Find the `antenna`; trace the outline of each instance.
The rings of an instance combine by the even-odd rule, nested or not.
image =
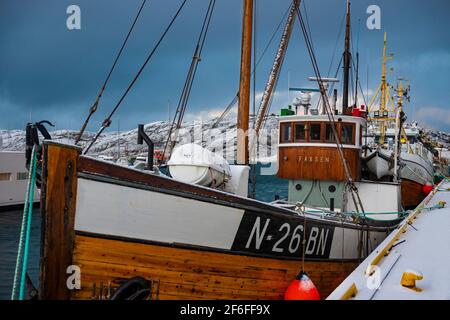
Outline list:
[[[296,114],[299,106],[303,106],[305,116],[309,113],[314,115],[318,114],[318,109],[310,109],[311,103],[311,92],[320,92],[319,88],[295,87],[290,87],[288,91],[298,91],[301,93],[300,98],[296,98],[293,104],[296,108]],[[328,88],[330,83],[338,83],[340,79],[334,78],[327,77],[329,78],[321,78],[325,92]],[[308,77],[308,81],[316,82],[318,81],[318,77]],[[323,101],[322,100],[321,96],[319,101]]]

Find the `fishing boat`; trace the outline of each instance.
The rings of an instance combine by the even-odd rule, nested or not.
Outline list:
[[[393,183],[362,181],[360,159],[362,150],[361,133],[366,124],[366,117],[348,107],[344,114],[312,115],[288,115],[279,119],[280,140],[278,159],[278,176],[289,180],[290,191],[289,200],[267,203],[248,197],[249,157],[249,142],[245,134],[249,125],[249,111],[253,0],[244,0],[238,119],[238,157],[236,165],[229,165],[197,146],[182,146],[174,151],[168,164],[173,176],[167,177],[148,170],[137,170],[90,157],[80,146],[58,143],[47,139],[42,142],[42,185],[41,189],[42,235],[42,248],[39,297],[43,299],[101,299],[128,298],[124,289],[136,285],[151,299],[282,299],[289,285],[301,271],[306,272],[324,298],[357,266],[359,261],[383,240],[398,223],[400,219],[370,218],[363,213],[380,207],[381,198],[388,211],[398,211],[400,185]],[[301,22],[300,1],[293,0],[279,48],[286,47],[296,16]],[[345,70],[349,71],[350,1],[347,10]],[[67,286],[74,278],[74,272],[78,273],[79,285]],[[312,201],[321,195],[325,197],[326,205]],[[316,75],[321,92],[325,94],[321,76]],[[308,199],[302,196],[305,192],[311,193]],[[205,156],[192,161],[199,154]]]
[[[417,129],[406,129],[405,131],[407,142],[403,144],[400,156],[398,174],[402,184],[402,204],[404,208],[412,208],[418,205],[426,195],[424,190],[424,186],[432,184],[434,177],[433,156],[432,152],[425,147],[419,140],[419,134]],[[386,136],[388,143],[381,147],[375,147],[375,150],[368,155],[365,159],[368,169],[380,180],[392,181],[394,177],[394,155],[393,144],[389,145],[389,141],[394,142],[394,129],[386,129]],[[374,137],[379,138],[378,134]]]
[[[389,86],[386,80],[386,63],[388,59],[386,52],[386,32],[384,38],[382,80],[372,102],[380,92],[380,106],[378,110],[374,111],[371,119],[372,127],[368,135],[372,139],[367,144],[366,154],[364,161],[371,175],[376,179],[383,181],[401,181],[402,189],[402,204],[405,209],[415,208],[427,195],[428,186],[432,186],[434,177],[433,156],[433,149],[422,142],[423,138],[416,123],[407,127],[403,120],[395,121],[403,111],[403,102],[407,98],[408,89],[403,87],[402,79],[398,80],[397,95],[397,107],[393,106],[392,110],[388,110],[387,105],[390,99]]]
[[[23,207],[25,201],[28,178],[28,173],[25,164],[25,153],[17,151],[0,151],[0,211]],[[35,190],[35,195],[33,201],[36,205],[39,203],[39,197],[36,187]]]

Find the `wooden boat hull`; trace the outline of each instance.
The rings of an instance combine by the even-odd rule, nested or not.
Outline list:
[[[423,185],[429,182],[433,183],[433,164],[425,158],[418,154],[411,154],[407,152],[401,152],[399,175],[401,179],[406,179],[414,181]],[[370,172],[374,174],[379,180],[387,176],[392,177],[394,173],[394,162],[392,156],[392,150],[387,150],[379,149],[374,151],[368,156],[364,160],[366,163]]]
[[[152,299],[282,299],[286,288],[299,271],[301,264],[296,260],[285,260],[247,256],[243,255],[158,245],[147,243],[138,243],[129,239],[108,239],[94,235],[77,234],[75,238],[74,264],[80,266],[82,273],[82,285],[80,290],[74,291],[70,298],[77,299],[107,299],[109,286],[116,287],[123,281],[135,276],[141,276],[152,281]],[[307,261],[304,268],[316,285],[324,298],[348,276],[357,267],[357,262],[345,262]]]
[[[402,204],[405,209],[412,209],[418,206],[426,196],[422,189],[423,185],[415,181],[407,179],[402,179],[401,184]]]
[[[402,152],[399,174],[401,181],[402,206],[406,209],[414,209],[424,199],[426,195],[422,190],[423,185],[427,183],[433,183],[433,165],[418,154],[410,154],[406,152]],[[392,151],[388,150],[376,150],[365,159],[365,160],[370,171],[380,179],[388,177],[392,178],[393,172],[393,168]]]
[[[301,266],[304,250],[306,270],[325,296],[350,272],[364,254],[382,241],[395,226],[396,222],[379,221],[374,225],[364,225],[307,215],[303,216],[294,211],[212,189],[182,183],[168,178],[133,170],[79,155],[79,150],[73,147],[46,142],[44,146],[42,198],[42,248],[40,298],[49,299],[104,298],[104,293],[96,295],[93,289],[116,287],[121,281],[140,275],[160,284],[157,298],[202,298],[271,299],[282,298],[282,294]],[[72,266],[79,267],[81,274],[81,289],[67,288],[68,268]],[[301,245],[303,238],[306,246]]]

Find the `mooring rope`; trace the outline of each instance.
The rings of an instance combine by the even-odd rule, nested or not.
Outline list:
[[[37,164],[36,147],[34,145],[32,152],[32,157],[31,170],[29,170],[27,188],[23,213],[19,242],[16,263],[13,286],[11,297],[11,301],[15,299],[17,294],[19,288],[19,300],[23,300],[24,296],[24,290],[26,279],[26,272],[28,260],[29,243],[30,241],[31,223],[33,206],[34,194],[34,188]],[[20,276],[20,285],[19,282],[19,274]],[[21,265],[22,265],[21,270],[19,270]],[[23,260],[21,259],[23,254]]]
[[[317,208],[318,209],[312,210],[304,210],[303,213],[306,214],[315,214],[320,213],[326,216],[331,214],[338,215],[342,217],[348,216],[349,217],[355,217],[368,219],[373,220],[378,220],[370,217],[372,215],[398,215],[398,218],[390,219],[390,221],[401,220],[403,219],[411,213],[410,211],[403,211],[381,212],[369,212],[359,213],[354,211],[344,212],[330,212],[330,211]],[[422,208],[421,210],[430,211],[437,209],[445,208],[446,202],[444,201],[439,201],[438,203],[432,206]],[[444,191],[450,191],[450,190],[442,190]]]

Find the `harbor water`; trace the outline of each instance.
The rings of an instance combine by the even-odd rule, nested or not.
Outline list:
[[[0,300],[10,299],[11,291],[14,277],[14,273],[22,216],[22,210],[12,210],[8,211],[0,212]],[[287,182],[280,179],[273,175],[260,175],[261,166],[258,165],[257,170],[256,199],[263,201],[273,201],[276,194],[281,198],[287,198]],[[34,209],[32,219],[29,260],[28,265],[28,272],[33,283],[37,288],[39,284],[39,267],[40,245],[40,240],[41,218],[39,209]]]
[[[9,211],[0,212],[0,300],[10,299],[14,275],[20,231],[22,219],[23,210],[13,210]],[[38,284],[39,273],[40,239],[41,219],[39,209],[34,209],[33,212],[31,228],[30,247],[28,265],[28,272],[33,283],[37,288]]]

